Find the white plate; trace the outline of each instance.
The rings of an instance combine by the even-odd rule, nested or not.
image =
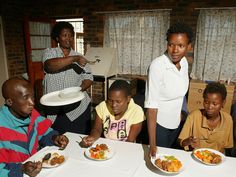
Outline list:
[[[84,92],[80,91],[82,89],[79,87],[72,87],[59,91],[52,92],[42,96],[40,100],[40,103],[47,106],[59,106],[66,105],[70,104],[75,103],[82,100],[84,97]]]
[[[76,97],[78,94],[79,91],[80,93],[81,87],[68,87],[70,88],[66,88],[60,91],[59,93],[59,97],[63,99],[72,98]]]
[[[46,154],[51,153],[51,155],[50,159],[42,163],[42,167],[45,168],[52,168],[57,167],[63,164],[64,164],[67,159],[67,157],[65,157],[65,155],[61,152],[63,151],[55,150],[50,150],[46,151],[42,153],[38,156],[37,161],[41,161],[41,163],[43,158]],[[52,154],[56,153],[60,155],[63,155],[65,159],[64,162],[63,162],[60,164],[51,165],[50,162],[50,160],[54,157],[56,157]]]
[[[89,151],[91,149],[89,148],[94,148],[95,146],[88,148],[85,150],[85,156],[90,159],[97,161],[104,161],[110,159],[114,156],[115,152],[114,149],[109,146],[108,147],[108,151],[106,151],[105,158],[104,159],[100,159],[92,158]]]
[[[218,165],[225,161],[225,159],[226,159],[224,154],[216,150],[208,148],[198,148],[200,149],[196,149],[193,151],[193,155],[195,158],[196,159],[201,162],[208,165]],[[221,156],[222,160],[220,163],[216,164],[206,162],[198,158],[195,154],[195,152],[200,151],[205,151],[203,150],[207,150],[211,152],[212,152]]]
[[[162,160],[166,159],[165,156],[172,156],[174,155],[166,154],[161,154],[157,153],[155,158],[151,158],[151,163],[158,169],[164,173],[169,174],[177,174],[183,171],[184,169],[182,161],[181,164],[182,162],[182,167],[180,168],[178,172],[169,172],[162,169],[155,164],[155,160],[159,158]],[[180,159],[175,156],[174,157],[180,161]]]

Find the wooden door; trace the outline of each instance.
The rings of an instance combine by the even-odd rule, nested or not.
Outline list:
[[[35,19],[31,19],[27,17],[25,19],[24,29],[25,33],[26,52],[27,66],[27,71],[29,79],[29,80],[34,88],[35,92],[35,96],[36,106],[39,102],[39,98],[40,99],[43,93],[42,80],[43,82],[44,74],[42,58],[44,49],[48,48],[49,47],[55,47],[56,45],[55,41],[51,40],[50,34],[51,32],[52,27],[55,23],[55,20]]]

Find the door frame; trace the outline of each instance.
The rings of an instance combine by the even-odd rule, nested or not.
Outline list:
[[[30,36],[31,36],[30,29],[30,22],[36,22],[49,23],[52,27],[55,23],[55,20],[50,19],[38,18],[31,18],[26,16],[24,19],[24,29],[25,37],[26,55],[27,71],[29,80],[33,87],[35,92],[35,103],[37,108],[40,104],[39,101],[41,97],[43,94],[43,86],[42,81],[43,83],[44,75],[43,62],[41,61],[32,61],[32,50]],[[56,46],[55,41],[51,40],[51,47],[52,47]]]
[[[1,15],[0,17],[0,61],[1,65],[0,68],[1,72],[0,77],[0,86],[2,87],[3,82],[9,78],[8,68],[7,61],[6,52],[4,36],[3,23]],[[2,92],[0,92],[0,103],[2,106],[5,102],[3,97],[2,96]]]

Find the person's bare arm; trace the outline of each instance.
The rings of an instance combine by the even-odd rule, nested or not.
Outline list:
[[[101,135],[102,133],[103,121],[96,113],[96,119],[95,117],[94,125],[90,133],[90,136],[92,136],[96,139],[98,139]]]
[[[142,128],[142,122],[139,123],[135,124],[133,124],[130,128],[129,135],[127,139],[128,142],[135,142],[136,139],[140,132]]]
[[[148,108],[146,113],[147,119],[148,130],[149,138],[149,146],[150,144],[149,155],[151,156],[155,156],[156,154],[157,149],[156,146],[156,118],[158,110],[154,108]]]
[[[96,116],[93,127],[91,131],[89,136],[87,136],[82,139],[82,143],[81,141],[83,147],[88,147],[90,146],[101,136],[102,132],[103,122],[101,118],[96,114]]]
[[[74,56],[72,56],[57,58],[53,58],[49,59],[44,62],[44,70],[48,73],[55,73],[59,72],[72,68],[72,64],[75,62],[79,64],[79,65],[83,67],[87,62],[86,58],[82,56],[78,55]]]

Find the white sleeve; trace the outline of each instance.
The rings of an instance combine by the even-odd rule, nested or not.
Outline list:
[[[152,63],[149,68],[148,74],[148,78],[146,82],[145,96],[145,100],[144,104],[145,108],[159,108],[158,103],[160,92],[160,84],[162,81],[162,73],[160,65],[159,66],[157,62],[152,62]]]

